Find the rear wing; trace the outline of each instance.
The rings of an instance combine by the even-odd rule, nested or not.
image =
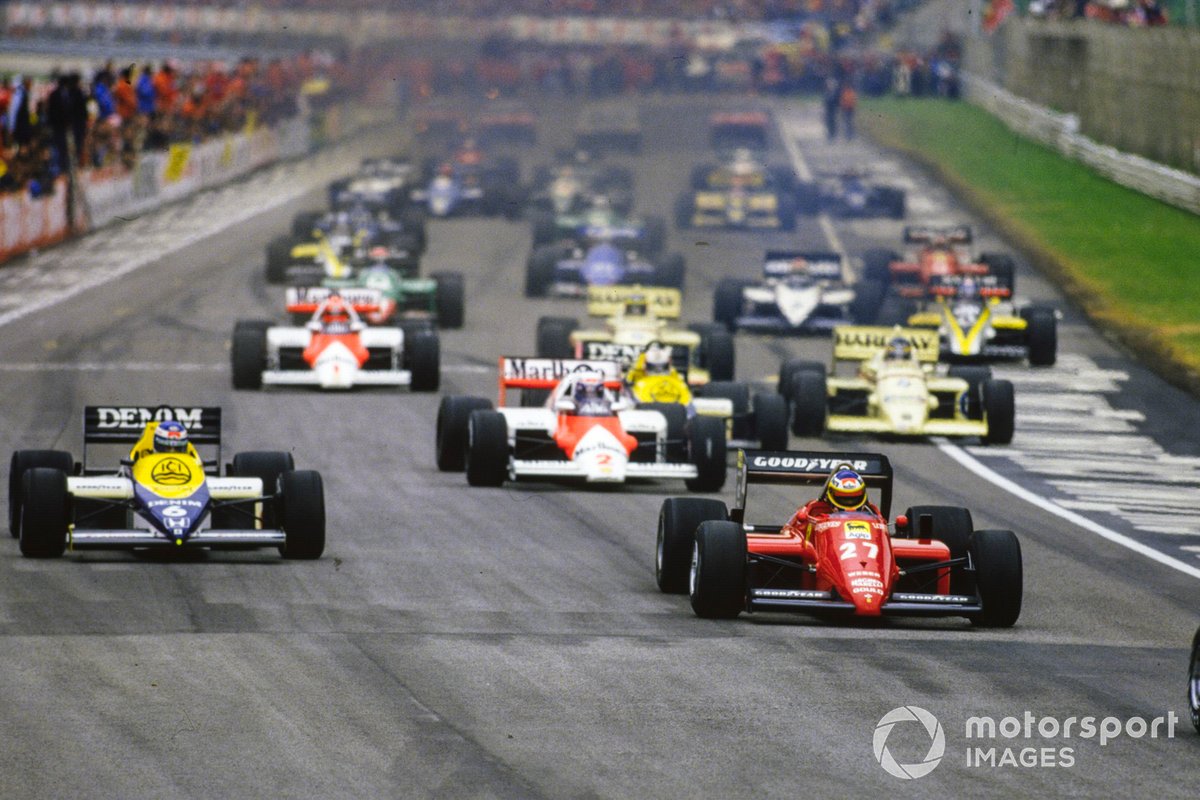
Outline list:
[[[588,286],[586,313],[591,316],[606,317],[615,315],[629,303],[642,301],[646,303],[648,315],[661,319],[679,319],[683,307],[680,289],[665,287],[619,286]]]
[[[508,389],[531,390],[552,390],[565,379],[576,373],[600,373],[609,388],[618,389],[623,381],[623,370],[618,362],[602,360],[544,358],[501,357],[499,361],[499,406],[506,406],[506,393]]]
[[[770,250],[765,253],[763,270],[765,278],[782,277],[792,274],[801,273],[817,279],[839,280],[843,278],[841,257],[837,252],[827,251],[800,251]]]
[[[708,123],[711,127],[734,126],[767,126],[769,122],[768,114],[763,111],[742,111],[738,112],[715,112],[710,114]]]
[[[964,286],[973,285],[978,295],[985,298],[1007,298],[1012,296],[1012,287],[1010,281],[1002,281],[998,276],[991,274],[978,276],[951,275],[935,276],[931,277],[929,292],[935,296],[952,298],[967,294],[963,291]]]
[[[944,239],[952,244],[970,244],[973,240],[972,228],[967,225],[948,227],[922,226],[904,226],[904,242],[911,244],[927,244],[939,239]]]
[[[314,314],[319,306],[336,293],[358,314],[371,313],[378,311],[383,301],[383,296],[380,290],[354,287],[350,288],[302,287],[289,287],[286,291],[286,312],[297,314]]]
[[[887,347],[888,343],[897,336],[902,336],[910,343],[919,360],[924,363],[934,363],[938,361],[940,336],[938,330],[879,326],[838,326],[833,329],[834,342],[833,361],[865,361]]]
[[[84,444],[83,459],[85,472],[87,468],[87,450],[89,445],[107,444],[132,446],[140,440],[147,424],[153,421],[177,420],[187,428],[189,439],[194,446],[211,445],[217,448],[216,464],[220,464],[221,426],[222,411],[220,407],[186,407],[161,405],[156,407],[140,406],[85,406],[83,425]]]
[[[836,468],[846,464],[860,474],[868,488],[880,489],[878,506],[884,517],[890,517],[893,486],[893,471],[889,460],[884,454],[845,452],[739,450],[737,457],[737,473],[734,508],[730,516],[735,521],[744,522],[748,485],[770,483],[796,485],[823,486]]]
[[[593,341],[583,340],[576,345],[576,354],[581,360],[612,362],[619,364],[623,371],[630,369],[649,345],[626,344],[607,341]],[[660,341],[656,344],[671,347],[671,364],[685,381],[687,378],[691,363],[691,348],[685,344],[670,344]]]

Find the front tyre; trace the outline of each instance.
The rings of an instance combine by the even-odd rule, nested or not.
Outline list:
[[[726,478],[726,456],[727,450],[725,424],[723,420],[712,417],[696,416],[691,423],[688,437],[691,462],[697,467],[697,477],[685,480],[687,488],[691,491],[700,492],[717,492],[724,486]]]
[[[438,390],[440,383],[440,343],[436,332],[431,330],[418,330],[405,336],[404,349],[404,359],[406,368],[410,371],[410,389],[415,392],[433,392]]]
[[[22,517],[19,541],[22,555],[33,558],[52,558],[61,557],[65,550],[69,523],[69,495],[67,485],[67,473],[57,469],[45,468],[33,468],[25,472],[22,481],[23,490]]]
[[[294,470],[281,473],[278,484],[277,511],[285,537],[285,543],[279,550],[284,559],[317,559],[322,555],[325,544],[325,511],[322,479],[318,472],[310,470]]]
[[[507,477],[509,456],[507,422],[503,414],[492,410],[474,410],[468,418],[468,436],[465,467],[469,485],[480,487],[500,487]]]
[[[689,592],[692,608],[698,617],[713,619],[733,619],[745,608],[746,542],[745,532],[740,524],[726,521],[705,521],[695,531],[689,581]]]
[[[669,594],[682,594],[688,592],[692,550],[697,528],[703,522],[713,520],[725,521],[728,517],[728,511],[723,501],[709,499],[685,497],[681,498],[669,498],[663,502],[659,516],[657,538],[655,576],[660,591]]]
[[[9,522],[10,533],[15,539],[20,535],[23,501],[23,477],[28,470],[39,468],[55,469],[69,475],[74,472],[74,461],[70,452],[46,450],[20,450],[13,453],[10,463],[8,494]]]
[[[445,396],[440,401],[436,425],[436,461],[439,471],[463,471],[465,464],[469,417],[472,412],[478,410],[492,410],[492,404],[489,400],[477,397]]]
[[[1020,615],[1023,592],[1023,572],[1022,555],[1019,541],[1013,532],[1004,530],[976,530],[972,535],[969,549],[972,561],[976,569],[976,585],[983,610],[971,621],[982,627],[1012,627]]]

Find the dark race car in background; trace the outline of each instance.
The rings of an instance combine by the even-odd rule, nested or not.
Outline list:
[[[904,190],[896,187],[883,185],[869,181],[863,173],[851,171],[832,173],[818,173],[812,182],[797,182],[796,195],[798,209],[801,214],[811,215],[826,213],[841,217],[887,217],[901,220],[905,215],[906,199]]]
[[[601,242],[584,248],[573,244],[559,245],[547,245],[534,250],[527,265],[526,295],[530,297],[551,296],[584,297],[591,286],[633,285],[662,286],[682,288],[686,263],[681,255],[672,253],[654,260],[636,251],[624,249],[613,242]]]

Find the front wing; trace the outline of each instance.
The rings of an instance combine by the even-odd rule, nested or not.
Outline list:
[[[830,591],[795,589],[750,588],[747,597],[747,611],[845,614],[854,614],[855,604],[835,598]],[[894,592],[880,608],[880,612],[885,616],[972,616],[982,612],[982,606],[976,597],[964,595],[948,595]]]
[[[408,386],[411,382],[411,372],[407,370],[360,370],[355,375],[350,385],[355,386]],[[320,386],[321,382],[315,371],[309,370],[265,370],[262,375],[263,385],[298,386]]]
[[[826,429],[832,432],[844,432],[889,434],[909,436],[938,436],[959,437],[986,436],[988,429],[986,421],[978,420],[928,419],[922,427],[902,431],[896,430],[890,422],[881,418],[849,415],[830,415],[826,421]]]

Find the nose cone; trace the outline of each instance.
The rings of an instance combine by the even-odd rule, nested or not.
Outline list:
[[[350,350],[340,342],[334,342],[327,346],[317,359],[314,366],[318,381],[322,388],[331,389],[347,389],[353,386],[355,376],[359,367],[358,361]]]
[[[860,616],[879,616],[884,598],[885,586],[881,574],[877,568],[869,566],[860,566],[859,569],[852,570],[847,573],[844,597],[855,605],[855,613]]]

